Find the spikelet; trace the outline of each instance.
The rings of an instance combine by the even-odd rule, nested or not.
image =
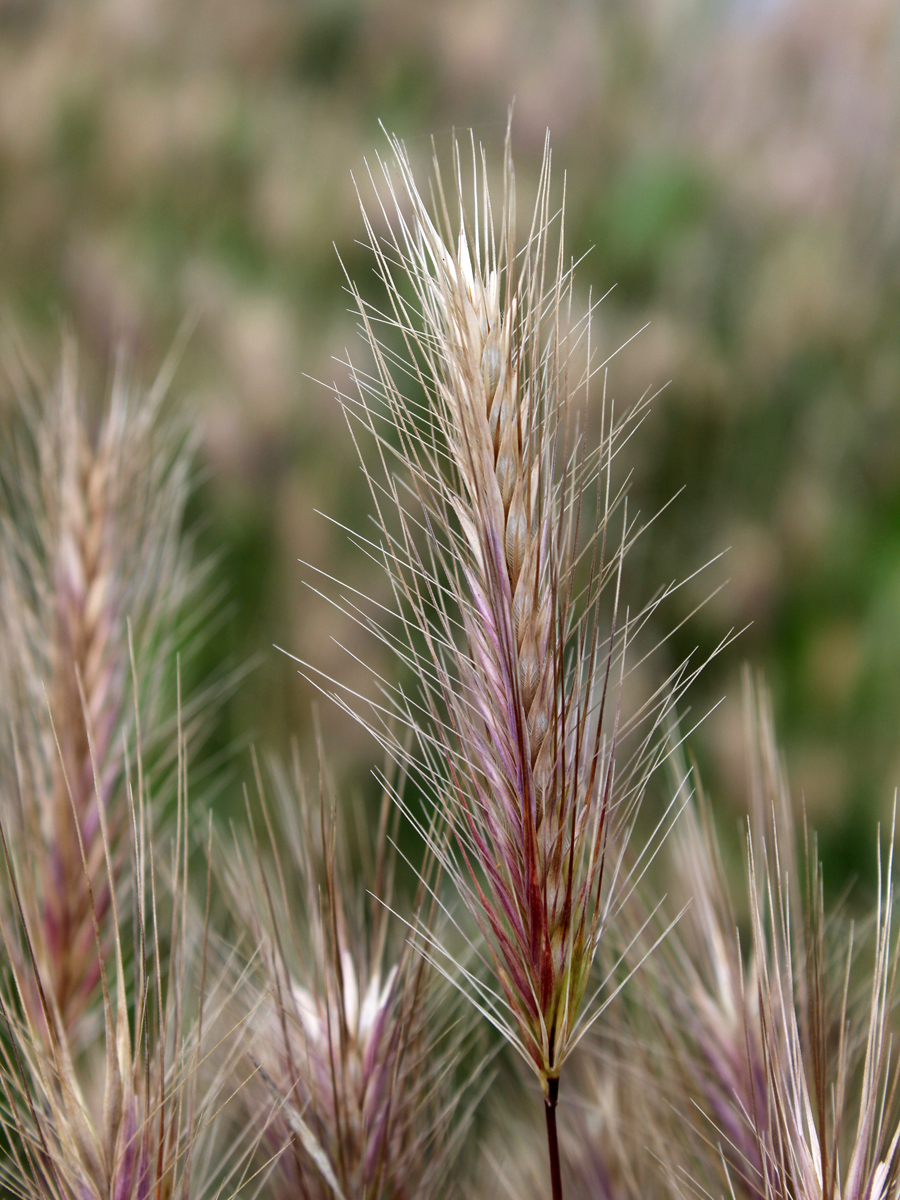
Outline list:
[[[248,1054],[257,1077],[244,1093],[250,1124],[258,1128],[266,1159],[275,1161],[265,1192],[273,1200],[303,1197],[309,1200],[406,1200],[456,1194],[452,1180],[454,1160],[470,1119],[453,1078],[470,1037],[466,1022],[453,1023],[456,1014],[440,981],[406,943],[397,944],[397,923],[389,911],[393,861],[386,844],[389,801],[384,802],[372,886],[379,899],[362,894],[347,868],[349,822],[341,819],[325,789],[315,801],[308,796],[295,755],[292,775],[272,762],[276,803],[270,812],[257,772],[271,858],[264,855],[254,833],[255,856],[237,852],[231,865],[229,885],[237,928],[256,955],[243,993],[251,1031]],[[371,854],[372,839],[361,833],[357,840],[364,855]],[[359,812],[356,829],[365,829]]]
[[[72,1036],[99,993],[100,964],[94,922],[99,926],[104,954],[111,948],[105,929],[112,893],[120,876],[129,822],[123,767],[123,745],[132,733],[134,703],[129,694],[135,664],[145,720],[155,729],[163,679],[172,672],[171,637],[189,582],[188,558],[181,531],[190,462],[183,433],[159,417],[172,364],[166,365],[149,393],[136,394],[121,363],[95,437],[78,394],[74,350],[67,345],[58,389],[31,397],[23,386],[20,406],[0,469],[6,512],[0,525],[0,604],[5,618],[0,650],[0,739],[4,770],[2,819],[19,873],[18,885],[33,942],[32,948],[48,1000]],[[105,867],[101,824],[105,819],[113,870]],[[36,993],[29,1000],[36,1026],[44,1020]],[[27,962],[18,946],[18,966],[27,978]]]
[[[689,678],[682,668],[626,720],[619,705],[626,642],[638,633],[650,610],[628,620],[617,611],[623,554],[637,531],[612,483],[611,464],[633,426],[599,407],[599,448],[591,452],[579,428],[592,374],[599,370],[590,343],[590,312],[576,321],[571,271],[565,266],[561,224],[555,250],[549,151],[545,155],[529,232],[521,248],[516,241],[515,182],[507,143],[501,213],[495,214],[484,161],[472,145],[474,204],[466,208],[458,149],[455,224],[435,162],[435,217],[419,194],[406,149],[394,139],[376,219],[365,216],[368,237],[391,307],[386,315],[373,310],[350,282],[375,363],[374,375],[354,372],[358,395],[341,397],[352,428],[361,427],[377,446],[378,464],[367,468],[380,539],[363,545],[387,570],[395,606],[373,611],[357,596],[344,608],[397,654],[414,687],[378,681],[379,697],[370,704],[323,683],[402,762],[409,762],[432,796],[443,828],[420,826],[479,927],[496,987],[472,975],[465,983],[476,1003],[531,1066],[552,1106],[563,1062],[600,1011],[600,993],[588,987],[591,969],[607,922],[629,887],[623,855],[640,797],[659,755],[659,724]]]

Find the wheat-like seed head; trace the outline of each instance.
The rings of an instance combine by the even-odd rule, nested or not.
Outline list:
[[[657,1055],[662,1089],[671,1092],[682,1123],[677,1135],[694,1153],[694,1170],[710,1190],[730,1186],[752,1200],[764,1200],[765,1180],[757,1130],[767,1128],[768,1103],[759,1016],[756,960],[738,943],[735,905],[715,830],[712,811],[699,779],[678,754],[672,758],[677,785],[690,794],[668,842],[674,878],[686,911],[646,971],[645,1003],[640,1007],[643,1027],[639,1036],[646,1042],[658,1042],[665,1050]],[[776,771],[768,776],[756,799],[755,826],[762,836],[777,811],[780,827],[790,829],[790,800]],[[760,736],[749,741],[749,750],[763,755],[773,747]],[[643,913],[631,917],[634,924],[643,921]],[[730,1172],[727,1182],[721,1167]],[[776,768],[774,757],[766,765]],[[792,836],[783,843],[793,846]]]
[[[501,208],[495,210],[485,157],[472,145],[473,204],[466,203],[460,149],[454,150],[455,195],[449,200],[436,168],[432,212],[417,188],[407,150],[393,139],[375,217],[365,216],[369,240],[390,304],[386,315],[370,307],[350,282],[375,364],[374,374],[354,373],[359,395],[342,399],[352,427],[360,425],[375,439],[378,466],[366,466],[380,535],[364,547],[387,568],[396,608],[373,617],[356,597],[346,609],[397,653],[416,690],[378,680],[381,696],[362,717],[355,699],[336,694],[401,762],[411,761],[435,800],[439,826],[418,822],[484,934],[497,989],[471,975],[476,1002],[533,1067],[546,1090],[600,1006],[588,983],[603,928],[628,888],[623,854],[638,801],[659,754],[658,726],[689,674],[682,668],[634,714],[620,711],[625,645],[640,632],[653,606],[633,618],[618,611],[622,557],[637,531],[612,480],[611,466],[633,425],[615,419],[605,400],[590,423],[585,400],[596,370],[590,334],[591,306],[576,319],[572,272],[564,257],[561,214],[553,213],[548,149],[526,238],[517,245],[516,188],[508,146],[503,165]],[[599,446],[591,452],[584,437],[585,423],[599,424]],[[623,754],[621,740],[647,715],[650,719]],[[410,754],[403,727],[412,731],[415,750]]]
[[[100,966],[94,920],[104,932],[112,892],[122,871],[122,837],[129,824],[121,753],[134,723],[129,681],[136,665],[143,714],[155,727],[162,681],[170,670],[170,638],[188,587],[188,560],[180,534],[190,465],[183,434],[159,417],[169,369],[146,394],[136,396],[121,365],[95,437],[78,391],[73,349],[68,345],[58,390],[33,397],[23,392],[0,475],[8,509],[0,526],[0,593],[5,625],[0,645],[0,719],[7,801],[2,817],[13,853],[23,867],[18,881],[44,986],[71,1035],[98,997]],[[113,873],[106,872],[101,824],[105,819]],[[33,1016],[40,1025],[40,1006],[32,995]]]
[[[15,917],[0,919],[0,936],[9,965],[0,987],[0,1128],[9,1153],[0,1166],[0,1184],[23,1200],[197,1200],[219,1185],[218,1195],[228,1195],[229,1171],[239,1170],[242,1147],[237,1144],[210,1167],[208,1152],[212,1145],[219,1089],[231,1066],[211,1070],[207,1060],[214,1043],[228,1042],[228,1031],[221,1026],[203,1042],[204,1020],[211,1029],[221,1015],[222,996],[210,1003],[214,987],[206,972],[206,928],[189,903],[187,887],[188,820],[184,747],[179,745],[178,821],[171,860],[159,879],[155,863],[164,859],[162,840],[152,837],[149,816],[152,807],[140,793],[143,773],[139,770],[131,788],[130,893],[133,904],[132,961],[124,956],[125,932],[111,881],[107,945],[94,915],[95,953],[99,959],[103,1033],[89,1045],[71,1036],[34,952],[39,940],[20,893],[6,835],[0,833]],[[113,870],[104,834],[104,870]],[[171,909],[168,928],[161,928],[167,906]],[[40,1008],[39,1019],[33,1012],[35,995]]]
[[[789,867],[785,865],[776,830],[768,843],[750,839],[748,872],[759,884],[751,889],[751,930],[757,970],[757,1000],[766,1100],[752,1116],[764,1196],[785,1200],[879,1200],[896,1194],[900,1156],[900,1107],[897,1102],[900,1073],[892,1045],[892,1014],[900,942],[893,930],[893,827],[886,870],[878,853],[879,898],[876,913],[873,963],[862,1046],[857,1046],[851,1012],[851,979],[854,963],[853,929],[843,949],[843,975],[832,988],[821,874],[814,859],[810,867],[803,925],[803,945],[797,946]]]
[[[789,790],[776,744],[769,701],[764,689],[752,686],[746,675],[747,740],[752,806],[747,833],[746,897],[742,901],[729,889],[710,812],[702,795],[689,803],[672,837],[676,870],[693,902],[652,967],[642,1009],[666,1051],[660,1058],[682,1119],[679,1139],[690,1152],[694,1194],[699,1198],[721,1191],[755,1200],[857,1200],[896,1194],[900,1121],[896,1088],[900,1078],[890,1047],[890,1014],[898,954],[893,922],[892,864],[888,861],[875,922],[874,971],[868,975],[866,994],[855,995],[858,960],[852,926],[825,914],[821,874],[808,833],[804,855],[799,853]],[[749,935],[742,945],[735,913],[749,906]]]
[[[439,1184],[449,1197],[455,1194],[448,1178],[468,1121],[455,1080],[457,1060],[469,1038],[468,1022],[459,1022],[440,979],[397,938],[397,923],[390,912],[393,866],[387,845],[389,803],[384,803],[371,886],[378,899],[362,894],[347,865],[349,822],[341,818],[330,796],[309,797],[296,758],[292,777],[275,763],[271,764],[276,803],[270,807],[257,774],[269,846],[259,845],[253,832],[254,853],[241,853],[237,844],[231,857],[229,887],[238,930],[255,953],[244,995],[252,1033],[247,1052],[257,1079],[245,1095],[267,1156],[277,1158],[267,1186],[271,1198],[399,1200],[432,1197]],[[364,856],[374,839],[357,836]]]

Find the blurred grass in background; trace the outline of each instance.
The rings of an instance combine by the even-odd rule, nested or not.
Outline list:
[[[209,644],[209,662],[263,658],[226,707],[218,735],[220,749],[237,736],[282,746],[293,732],[308,740],[313,692],[272,642],[356,687],[363,675],[330,638],[378,663],[375,648],[303,584],[317,579],[299,558],[376,595],[384,585],[329,517],[362,530],[369,503],[339,407],[316,379],[347,386],[347,372],[332,356],[364,357],[347,305],[338,253],[364,290],[378,299],[351,177],[385,145],[377,121],[404,136],[427,170],[432,131],[445,157],[453,126],[500,148],[511,98],[518,181],[527,194],[549,126],[559,182],[567,171],[567,247],[576,258],[593,247],[577,274],[585,301],[617,286],[599,309],[595,335],[604,355],[651,322],[610,364],[610,389],[621,407],[668,382],[633,444],[633,502],[647,517],[685,485],[633,556],[629,599],[638,602],[730,546],[727,556],[679,594],[666,619],[684,618],[725,577],[731,582],[681,628],[667,652],[670,666],[695,646],[707,651],[732,627],[751,626],[694,688],[694,715],[726,697],[694,739],[713,793],[743,810],[739,665],[746,658],[765,669],[793,779],[824,839],[827,878],[837,885],[870,862],[874,822],[887,817],[900,766],[900,15],[891,0],[569,0],[551,5],[521,0],[193,0],[0,0],[0,310],[6,343],[14,335],[52,378],[65,322],[81,344],[83,379],[102,392],[116,348],[124,341],[143,376],[152,376],[186,318],[197,320],[173,388],[202,429],[202,482],[194,504],[204,546],[217,552],[231,615]],[[337,773],[362,785],[374,748],[324,701],[320,714]],[[656,687],[659,662],[634,687]]]

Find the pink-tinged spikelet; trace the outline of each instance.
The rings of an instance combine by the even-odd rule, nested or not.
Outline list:
[[[14,860],[23,865],[18,882],[44,992],[73,1037],[87,1009],[99,1000],[100,961],[95,921],[106,953],[111,945],[107,923],[111,897],[121,873],[129,823],[122,744],[134,731],[133,666],[136,670],[144,719],[156,729],[161,680],[172,673],[171,637],[190,574],[181,532],[190,460],[182,433],[159,417],[170,370],[166,367],[148,393],[132,389],[121,365],[94,435],[78,390],[73,349],[67,345],[59,387],[30,395],[24,384],[0,465],[0,488],[8,504],[0,528],[0,602],[5,622],[0,648],[0,745],[5,799],[0,813]],[[105,820],[112,867],[107,871],[101,826]],[[29,991],[33,1019],[42,1020],[37,994]]]
[[[893,931],[892,849],[884,877],[879,856],[879,900],[874,922],[874,956],[863,968],[851,925],[825,915],[821,874],[812,840],[806,837],[805,858],[798,850],[786,777],[779,759],[767,696],[747,687],[748,741],[753,807],[747,834],[746,897],[730,893],[706,804],[689,805],[673,837],[678,866],[694,902],[653,964],[644,1009],[655,1011],[656,1031],[667,1051],[661,1058],[670,1074],[664,1082],[682,1116],[680,1139],[692,1161],[683,1176],[698,1197],[725,1192],[752,1200],[874,1200],[896,1194],[900,1124],[897,1087],[900,1077],[891,1048],[891,1010],[900,943]],[[749,934],[742,947],[733,913],[749,909]]]
[[[895,831],[893,827],[886,871],[878,858],[879,893],[874,924],[874,957],[867,985],[867,1018],[860,1042],[851,1013],[851,991],[855,957],[852,927],[843,947],[843,978],[831,979],[829,968],[831,958],[820,871],[814,860],[808,877],[801,945],[796,944],[798,923],[789,868],[785,867],[776,833],[768,843],[750,840],[748,871],[757,884],[750,890],[753,953],[757,966],[757,1005],[766,1101],[751,1115],[758,1148],[747,1168],[761,1161],[760,1195],[773,1200],[883,1200],[896,1195],[900,1144],[899,1071],[892,1045],[892,1014],[900,942],[894,932],[893,849]]]
[[[683,1120],[679,1135],[686,1148],[692,1145],[692,1132],[700,1134],[693,1147],[705,1188],[726,1187],[720,1168],[727,1166],[731,1187],[752,1200],[761,1200],[765,1192],[762,1151],[756,1129],[767,1127],[768,1111],[755,956],[740,948],[735,913],[747,905],[730,887],[708,802],[696,773],[673,761],[677,787],[693,789],[668,842],[678,897],[686,900],[686,910],[647,970],[648,983],[641,1012],[665,1051],[658,1059],[670,1069],[670,1077],[659,1082]],[[756,837],[777,836],[786,875],[795,885],[802,869],[797,862],[790,796],[780,766],[765,691],[753,691],[746,677],[747,749],[753,770],[753,827]],[[685,1116],[702,1113],[707,1125],[694,1131]]]
[[[393,163],[384,165],[377,215],[365,216],[369,242],[391,307],[377,313],[350,282],[375,363],[374,375],[354,374],[358,395],[342,397],[349,421],[374,439],[378,464],[367,468],[380,536],[365,547],[385,565],[393,591],[395,612],[372,614],[357,597],[346,608],[397,654],[414,684],[394,687],[380,679],[380,698],[364,713],[358,698],[334,693],[431,792],[441,829],[421,828],[481,930],[497,987],[468,978],[476,1002],[534,1069],[551,1109],[565,1058],[599,1012],[600,993],[589,987],[591,969],[607,922],[629,887],[623,856],[637,805],[660,751],[659,725],[688,676],[682,669],[625,721],[619,705],[626,647],[649,613],[623,620],[618,604],[622,557],[636,533],[610,471],[633,425],[615,419],[605,401],[592,418],[587,409],[589,382],[597,370],[590,339],[590,301],[584,318],[575,319],[572,274],[564,259],[561,215],[552,212],[549,149],[544,160],[528,234],[518,245],[515,180],[507,147],[499,216],[488,188],[486,163],[472,144],[473,204],[467,208],[458,146],[455,155],[456,194],[448,201],[436,164],[433,213],[418,191],[406,149],[393,139]],[[586,423],[599,425],[599,446],[591,452],[582,433]]]
[[[296,759],[292,776],[272,763],[276,802],[271,811],[260,789],[270,846],[233,858],[229,882],[237,928],[255,955],[242,990],[251,1035],[247,1053],[257,1077],[244,1094],[268,1160],[275,1161],[266,1187],[270,1200],[354,1200],[424,1200],[438,1193],[454,1196],[453,1161],[468,1123],[454,1079],[468,1033],[448,1000],[446,985],[403,939],[405,930],[389,911],[393,865],[385,843],[390,803],[386,796],[371,883],[375,896],[363,894],[347,868],[351,827],[324,792],[313,801],[306,792]],[[365,863],[374,841],[363,833],[355,840]]]

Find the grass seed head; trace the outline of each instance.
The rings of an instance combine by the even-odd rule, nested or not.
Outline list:
[[[898,1074],[890,1052],[890,1016],[898,948],[892,928],[893,890],[891,861],[884,876],[874,928],[874,972],[862,975],[854,929],[837,915],[826,920],[821,873],[808,832],[799,847],[788,783],[775,740],[770,704],[764,688],[752,686],[746,677],[747,744],[752,802],[747,834],[746,895],[741,899],[729,886],[709,809],[701,792],[689,802],[671,840],[676,869],[693,901],[650,969],[643,1008],[664,1051],[660,1058],[665,1083],[682,1118],[678,1139],[692,1156],[684,1178],[694,1177],[696,1196],[727,1192],[754,1200],[851,1200],[887,1195],[895,1185],[900,1127],[896,1088]],[[736,913],[744,913],[748,929],[741,940]]]
[[[160,412],[169,368],[145,394],[131,386],[121,363],[95,433],[79,393],[73,347],[67,344],[59,385],[53,390],[22,391],[0,472],[6,511],[0,523],[0,602],[4,615],[4,634],[0,642],[0,725],[5,771],[3,785],[11,799],[4,816],[19,869],[18,883],[43,984],[66,1029],[74,1036],[87,1010],[99,1000],[100,967],[95,922],[106,954],[110,900],[127,863],[129,818],[123,748],[134,734],[133,665],[140,681],[140,704],[145,720],[155,728],[164,677],[172,670],[171,636],[189,584],[188,559],[181,529],[190,464],[184,437]],[[40,1007],[32,994],[32,1016],[40,1024]],[[104,836],[113,868],[105,862]]]
[[[632,426],[604,403],[587,419],[588,384],[598,369],[591,342],[590,309],[577,317],[572,271],[563,254],[563,213],[554,209],[548,148],[526,237],[517,242],[516,185],[508,144],[502,165],[501,199],[489,188],[487,157],[471,142],[471,202],[461,149],[454,146],[454,188],[449,195],[436,166],[430,206],[420,193],[406,148],[393,138],[391,161],[382,165],[367,235],[388,297],[387,312],[377,312],[350,282],[375,365],[373,374],[354,372],[359,394],[342,398],[352,428],[360,425],[374,440],[378,465],[365,465],[381,535],[367,547],[385,566],[393,591],[396,624],[355,607],[352,614],[397,653],[414,687],[378,681],[380,695],[366,715],[345,700],[400,762],[410,762],[435,801],[436,821],[419,827],[455,884],[485,938],[495,986],[470,981],[478,1005],[528,1061],[550,1095],[563,1063],[600,1008],[588,982],[605,924],[629,886],[621,855],[648,775],[658,758],[658,725],[686,678],[683,672],[647,701],[639,715],[621,712],[625,646],[647,619],[620,614],[618,602],[622,557],[636,530],[612,481],[612,463]],[[621,740],[647,715],[650,719],[623,753]],[[597,449],[587,448],[585,425],[600,426]]]
[[[154,852],[146,797],[131,810],[130,896],[135,927],[127,938],[111,880],[107,941],[94,925],[102,1001],[102,1032],[87,1045],[71,1036],[32,950],[38,941],[19,893],[5,834],[3,846],[18,931],[0,918],[0,932],[9,967],[0,986],[0,1127],[10,1152],[0,1167],[0,1182],[15,1196],[31,1200],[199,1200],[213,1181],[193,1166],[214,1137],[218,1090],[223,1076],[208,1072],[202,1039],[204,1019],[215,1025],[218,1006],[207,1003],[212,987],[206,976],[206,932],[188,900],[186,862],[188,839],[185,786],[180,787],[177,832],[167,872],[157,879],[154,862],[165,860],[163,839],[156,837]],[[16,931],[19,947],[27,947],[25,964],[10,949]],[[41,1006],[41,1025],[31,1012],[35,994]],[[129,794],[135,796],[143,773],[138,772]],[[168,929],[160,933],[165,911],[169,914]],[[220,1185],[219,1195],[232,1194]]]
[[[350,870],[347,843],[352,824],[340,815],[325,785],[317,798],[309,796],[296,761],[292,776],[273,763],[275,804],[270,808],[258,776],[268,845],[262,848],[253,832],[254,853],[236,851],[229,871],[229,888],[238,929],[255,953],[245,994],[252,1032],[247,1054],[258,1079],[245,1095],[253,1108],[266,1156],[276,1159],[268,1186],[269,1196],[387,1200],[431,1196],[439,1182],[445,1189],[466,1123],[455,1078],[469,1037],[466,1021],[454,1024],[455,1013],[439,978],[402,938],[390,909],[393,866],[386,842],[389,801],[385,801],[371,884],[378,899],[362,893]],[[358,838],[364,858],[372,849],[366,834]],[[364,813],[355,813],[357,830],[365,829]]]

